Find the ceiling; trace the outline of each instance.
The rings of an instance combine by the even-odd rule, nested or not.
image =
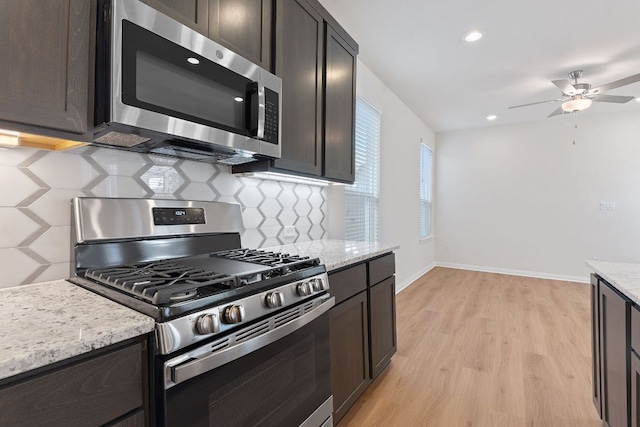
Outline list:
[[[319,0],[327,9],[359,43],[361,61],[409,106],[435,132],[475,128],[545,119],[560,103],[550,103],[509,110],[509,106],[557,98],[562,93],[550,80],[564,79],[571,70],[580,69],[585,71],[579,82],[589,83],[596,87],[640,72],[640,0],[410,0]],[[579,115],[586,115],[635,110],[640,116],[640,102],[632,101],[626,104],[595,103]],[[640,82],[607,92],[612,95],[640,96]],[[463,36],[472,29],[481,29],[485,36],[474,44],[463,41]],[[569,114],[545,120],[571,120]],[[498,115],[493,122],[486,121],[486,116]]]

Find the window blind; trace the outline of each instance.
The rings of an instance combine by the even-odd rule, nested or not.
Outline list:
[[[420,238],[425,238],[432,235],[431,213],[432,209],[432,150],[424,144],[420,144],[420,190],[419,201],[420,210],[419,215],[420,227]]]
[[[356,103],[355,138],[355,184],[345,187],[345,239],[361,241],[376,241],[378,237],[378,213],[379,179],[380,127],[381,116],[379,112],[364,100],[357,98]]]

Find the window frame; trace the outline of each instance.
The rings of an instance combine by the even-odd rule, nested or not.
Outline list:
[[[427,240],[432,238],[434,234],[433,231],[433,164],[434,150],[426,144],[422,142],[420,144],[419,167],[419,178],[418,211],[419,220],[418,234],[420,240]],[[428,167],[425,169],[425,155],[428,155]],[[425,210],[425,215],[422,214],[423,205]],[[424,176],[426,172],[430,176]]]

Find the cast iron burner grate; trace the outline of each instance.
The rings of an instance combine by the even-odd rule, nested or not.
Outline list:
[[[208,294],[212,293],[226,291],[235,287],[235,280],[233,276],[199,269],[166,261],[134,265],[130,265],[100,269],[86,269],[85,277],[107,285],[111,287],[117,288],[156,305],[171,303],[196,298],[200,289],[205,288]]]
[[[304,256],[293,255],[260,250],[246,249],[235,249],[214,253],[212,256],[248,262],[270,267],[274,267],[269,271],[263,272],[262,275],[266,279],[283,276],[289,273],[302,270],[321,264],[318,258],[311,258]]]

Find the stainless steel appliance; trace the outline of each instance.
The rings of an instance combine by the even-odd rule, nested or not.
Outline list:
[[[72,202],[72,264],[71,281],[150,316],[156,320],[152,367],[152,426],[294,426],[315,427],[332,425],[332,402],[329,365],[329,326],[328,311],[335,301],[328,293],[329,285],[326,270],[318,259],[241,248],[239,231],[243,228],[239,205],[213,202],[137,199],[75,198]]]
[[[96,75],[94,144],[148,153],[166,154],[196,160],[216,161],[229,164],[237,164],[252,161],[257,157],[280,158],[280,133],[281,79],[202,35],[137,0],[99,0],[96,45]]]

